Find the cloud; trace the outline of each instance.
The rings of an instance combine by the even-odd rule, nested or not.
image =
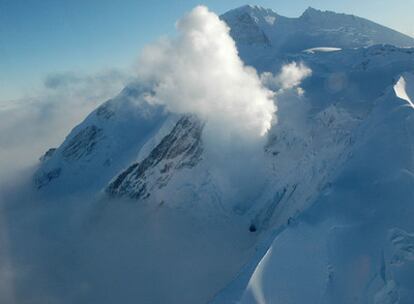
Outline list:
[[[212,137],[237,137],[247,139],[261,138],[270,129],[276,110],[273,100],[274,93],[262,85],[261,81],[254,68],[245,66],[239,57],[235,44],[229,33],[229,27],[216,15],[203,6],[198,6],[183,18],[177,22],[178,37],[171,39],[165,38],[145,48],[140,57],[138,74],[141,81],[148,81],[155,84],[154,93],[147,99],[154,103],[165,104],[168,110],[177,113],[194,113],[207,122],[206,129]]]
[[[285,101],[291,100],[295,101],[302,92],[298,87],[303,79],[311,75],[311,70],[303,64],[294,62],[283,66],[279,74],[275,75],[269,73],[259,76],[254,68],[245,66],[239,56],[234,40],[230,37],[227,25],[205,7],[198,6],[177,22],[178,37],[172,38],[164,38],[146,47],[140,57],[138,67],[138,78],[143,82],[151,84],[154,89],[147,97],[148,102],[165,105],[169,111],[177,113],[192,113],[206,121],[203,137],[204,147],[203,159],[209,173],[219,189],[227,206],[235,206],[239,210],[248,209],[257,196],[261,194],[265,183],[266,161],[263,147],[269,130],[276,125],[276,96],[280,96]],[[283,105],[293,113],[292,107]],[[290,93],[290,89],[294,88],[299,90]]]
[[[270,73],[266,72],[261,75],[262,82],[267,86],[272,89],[277,90],[282,89],[284,90],[291,89],[300,85],[301,82],[312,74],[312,70],[302,63],[293,62],[282,66],[280,73],[278,75],[274,75]]]
[[[114,69],[111,69],[91,75],[87,75],[78,73],[72,71],[55,73],[50,74],[45,78],[44,83],[44,87],[51,90],[66,89],[82,88],[87,89],[89,97],[93,92],[100,92],[102,95],[106,88],[109,89],[113,86],[114,83],[123,83],[129,77],[126,73],[119,70]]]
[[[114,96],[123,88],[129,77],[126,73],[114,70],[110,70],[90,75],[71,72],[52,74],[46,78],[43,88],[33,96],[10,102],[0,104],[0,182],[3,182],[18,171],[37,163],[38,158],[49,148],[60,144],[71,129],[96,107],[104,101]]]
[[[32,265],[41,265],[42,260],[52,260],[54,255],[50,254],[43,255],[41,251],[46,251],[53,247],[47,238],[32,228],[40,223],[44,223],[46,216],[57,216],[56,209],[67,211],[66,202],[60,201],[59,208],[51,209],[49,204],[46,208],[30,190],[26,183],[31,181],[34,166],[38,163],[38,159],[47,149],[61,144],[65,137],[73,127],[85,118],[93,109],[106,100],[114,96],[125,86],[129,78],[129,74],[116,70],[110,70],[92,74],[82,74],[73,72],[55,73],[46,77],[43,87],[34,92],[32,96],[19,99],[12,102],[0,102],[0,290],[0,303],[21,303],[27,301],[31,303],[61,303],[49,291],[47,283],[49,279],[45,266],[34,272]],[[26,255],[27,248],[32,248],[30,255]],[[33,276],[37,278],[37,282],[32,281]],[[50,229],[56,232],[60,228]]]

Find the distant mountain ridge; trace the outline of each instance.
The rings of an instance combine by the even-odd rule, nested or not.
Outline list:
[[[414,38],[401,33],[363,18],[350,15],[318,10],[310,7],[298,18],[290,18],[279,15],[275,11],[257,6],[246,5],[229,11],[220,17],[231,27],[231,35],[237,43],[239,50],[243,53],[252,48],[269,48],[274,52],[293,53],[316,47],[358,48],[371,46],[377,44],[389,44],[401,47],[414,47]]]

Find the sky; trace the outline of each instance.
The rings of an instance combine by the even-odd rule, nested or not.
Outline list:
[[[273,9],[279,14],[290,17],[297,17],[309,6],[320,9],[355,14],[393,28],[414,37],[414,22],[412,16],[414,9],[414,0],[400,0],[396,1],[384,0],[296,0],[285,1],[267,0],[246,1],[230,0],[206,0],[202,2],[198,0],[153,0],[149,1],[131,0],[118,1],[106,0],[23,0],[0,0],[0,101],[7,101],[29,96],[37,89],[42,87],[43,83],[51,74],[64,72],[85,73],[95,73],[112,69],[123,69],[132,65],[136,60],[141,49],[147,44],[164,35],[170,35],[175,32],[174,23],[184,14],[199,4],[204,4],[213,11],[220,14],[230,9],[246,4],[254,4]]]

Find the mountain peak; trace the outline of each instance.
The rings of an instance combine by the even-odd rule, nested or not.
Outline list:
[[[341,16],[354,17],[353,15],[349,15],[341,13],[333,12],[335,11],[323,10],[317,9],[310,6],[303,12],[303,14],[298,18],[309,17],[319,17],[328,15],[333,16]]]
[[[253,15],[258,18],[259,17],[263,17],[269,15],[271,15],[276,16],[277,14],[274,10],[266,8],[256,5],[244,5],[237,8],[231,10],[224,14],[225,15],[229,16],[230,15],[238,15],[248,13],[246,14]]]
[[[312,8],[314,7],[309,6],[304,12],[303,14],[317,13],[321,13],[322,11],[318,9]]]

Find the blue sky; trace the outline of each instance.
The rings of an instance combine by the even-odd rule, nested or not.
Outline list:
[[[222,13],[232,8],[249,3],[273,9],[280,14],[291,17],[298,16],[309,6],[325,10],[331,10],[359,15],[414,36],[414,22],[412,16],[414,9],[414,0],[292,0],[288,1],[276,0],[239,1],[235,0],[207,0],[202,2],[191,0],[152,0],[148,1],[132,0],[117,1],[107,0],[0,0],[0,101],[20,98],[41,87],[43,80],[51,73],[70,71],[84,73],[91,73],[112,68],[125,68],[133,63],[142,46],[160,36],[173,33],[175,21],[197,4],[204,4],[217,13]]]

